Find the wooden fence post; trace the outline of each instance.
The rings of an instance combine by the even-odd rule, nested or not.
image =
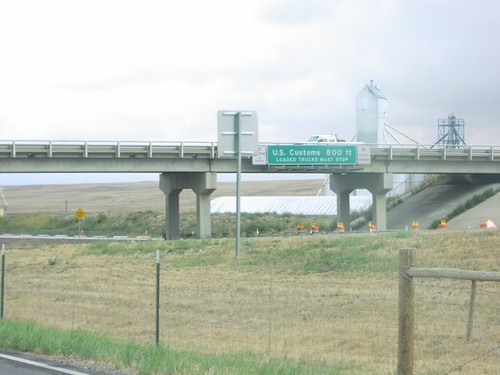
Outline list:
[[[409,276],[407,272],[409,268],[415,266],[416,252],[414,248],[400,249],[399,270],[399,299],[398,332],[398,360],[397,375],[414,375],[414,356],[415,338],[414,334],[415,328],[415,290],[413,278]]]
[[[432,278],[443,278],[463,280],[471,280],[472,282],[466,337],[466,341],[470,339],[473,328],[473,320],[477,281],[489,281],[500,282],[500,272],[477,271],[442,268],[416,268],[416,254],[415,249],[400,249],[399,289],[398,332],[398,362],[397,375],[413,375],[414,371],[415,323],[415,289],[413,280],[415,277]]]

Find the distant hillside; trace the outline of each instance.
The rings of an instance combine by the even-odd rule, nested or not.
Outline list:
[[[165,204],[165,197],[159,188],[159,183],[155,181],[148,181],[144,182],[116,183],[73,184],[43,185],[4,186],[3,191],[8,203],[7,213],[15,214],[35,212],[74,213],[79,207],[88,213],[107,212],[124,212],[148,210],[163,212]],[[260,181],[242,182],[241,191],[242,196],[315,196],[323,185],[323,180],[283,180],[281,181]],[[190,190],[185,190],[181,193],[180,202],[180,209],[184,212],[194,212],[196,205],[195,194]],[[236,187],[235,182],[219,182],[217,190],[212,194],[212,198],[235,195]]]

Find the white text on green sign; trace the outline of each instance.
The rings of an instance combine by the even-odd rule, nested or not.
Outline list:
[[[357,162],[357,147],[354,145],[302,145],[268,145],[267,155],[268,165],[355,165]]]

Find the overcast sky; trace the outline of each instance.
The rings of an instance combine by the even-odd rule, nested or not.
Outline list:
[[[465,120],[465,139],[468,144],[500,145],[500,2],[496,0],[246,0],[185,0],[181,1],[71,0],[0,0],[0,127],[2,140],[88,140],[217,141],[217,111],[223,109],[256,110],[259,118],[259,141],[264,142],[299,142],[316,133],[335,133],[346,140],[355,136],[355,97],[371,79],[388,98],[389,123],[420,143],[433,144],[438,138],[437,121],[452,113]],[[13,182],[1,175],[0,184]]]

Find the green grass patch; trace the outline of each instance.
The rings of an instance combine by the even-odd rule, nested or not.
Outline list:
[[[35,213],[31,214],[11,215],[0,217],[0,233],[25,234],[44,234],[53,235],[57,234],[72,235],[77,235],[80,228],[86,236],[116,236],[120,235],[135,236],[146,234],[155,237],[162,237],[165,232],[165,215],[150,211],[138,211],[126,213],[108,213],[88,214],[80,221],[73,215]],[[284,214],[280,215],[272,213],[260,214],[252,214],[242,213],[241,218],[241,230],[242,236],[254,236],[258,233],[268,235],[290,233],[295,233],[298,224],[303,224],[307,233],[315,225],[319,226],[321,232],[330,232],[336,229],[336,219],[326,215],[312,216]],[[215,238],[234,237],[236,230],[236,214],[211,214],[212,234]],[[180,234],[185,237],[196,236],[197,231],[196,214],[188,213],[180,216]]]
[[[304,265],[303,271],[307,273],[318,273],[334,271],[356,271],[381,272],[389,272],[394,269],[396,262],[394,255],[385,251],[385,243],[384,238],[377,238],[372,241],[366,241],[366,239],[354,238],[344,238],[333,243],[336,246],[328,246],[324,243],[317,249],[315,258],[307,261]]]
[[[22,319],[22,310],[34,309],[23,319],[59,324],[49,306],[61,309],[61,317],[71,317],[70,301],[74,298],[82,306],[91,307],[92,299],[111,295],[109,291],[87,299],[92,287],[123,289],[127,296],[119,314],[110,310],[109,315],[114,318],[122,314],[125,324],[119,323],[110,330],[105,324],[101,327],[94,320],[84,328],[127,339],[134,337],[144,343],[153,339],[136,323],[135,308],[131,308],[127,286],[137,280],[140,295],[147,294],[145,302],[139,301],[141,309],[152,309],[156,249],[160,250],[162,275],[172,273],[169,307],[180,307],[175,313],[184,316],[198,309],[186,322],[220,321],[230,327],[240,327],[240,314],[256,304],[254,296],[263,295],[266,301],[272,285],[273,300],[280,301],[278,296],[286,295],[288,310],[304,324],[297,332],[309,333],[316,325],[310,325],[306,312],[317,298],[324,311],[333,311],[321,301],[331,300],[339,290],[341,299],[355,291],[371,294],[373,284],[379,284],[378,294],[385,296],[387,287],[394,292],[397,285],[399,249],[417,248],[417,266],[453,268],[492,271],[499,270],[500,231],[469,230],[459,231],[382,232],[359,234],[249,238],[242,239],[241,256],[235,259],[235,239],[183,239],[175,241],[106,242],[51,245],[41,245],[30,252],[34,257],[28,257],[24,247],[9,245],[7,271],[12,284],[24,285],[16,295],[10,294],[12,317]],[[280,350],[281,345],[269,356],[264,345],[251,354],[230,344],[222,349],[210,334],[203,345],[178,343],[184,348],[203,348],[196,352],[165,346],[157,347],[103,338],[84,330],[64,331],[38,327],[33,324],[6,320],[0,322],[0,347],[19,351],[52,354],[107,363],[115,368],[132,370],[140,374],[334,374],[370,373],[363,367],[349,366],[360,359],[353,344],[353,356],[345,355],[343,366],[338,366],[330,359],[325,363],[306,358],[310,345],[316,345],[315,337],[306,342],[307,351]],[[48,290],[65,289],[67,294],[55,295],[45,301],[38,300],[36,283],[46,277]],[[371,313],[386,319],[394,304],[386,310],[376,303]],[[195,336],[204,337],[203,329],[212,330],[211,325],[201,324],[194,328]],[[332,342],[328,339],[318,348],[321,353],[330,351]],[[365,339],[365,330],[358,329],[353,343]],[[200,302],[196,308],[183,308],[187,299]],[[250,313],[251,318],[266,319],[269,313],[265,307],[263,315]],[[387,338],[384,322],[381,335],[374,342],[377,346],[382,337]],[[213,298],[203,299],[205,291],[216,292]],[[280,286],[297,281],[290,291]],[[225,292],[235,304],[219,298]],[[325,283],[336,287],[325,294]],[[356,315],[356,310],[344,310],[347,316]],[[97,320],[105,316],[98,306]],[[366,348],[363,356],[372,354],[373,348]],[[109,299],[109,307],[122,298]],[[237,310],[225,310],[232,305],[239,305]],[[206,354],[224,350],[224,355]],[[323,321],[318,321],[320,331],[324,330]],[[345,279],[346,285],[337,287]],[[37,318],[45,313],[45,320]],[[279,327],[279,319],[272,321]],[[179,326],[181,336],[185,331]],[[137,327],[137,334],[130,334]],[[350,286],[348,280],[356,281]],[[110,273],[102,272],[106,267]]]
[[[394,255],[396,254],[395,243],[417,237],[411,233],[395,233],[373,236],[308,236],[304,238],[268,238],[264,241],[257,239],[245,239],[241,240],[240,257],[235,263],[235,239],[181,239],[173,241],[156,242],[116,242],[102,241],[90,244],[82,248],[80,254],[107,256],[115,255],[130,256],[142,254],[151,254],[152,260],[156,250],[160,250],[162,262],[176,268],[209,266],[233,264],[238,267],[251,267],[258,266],[275,268],[284,272],[317,273],[359,270],[373,272],[389,272],[397,266]],[[392,253],[386,249],[395,249]]]
[[[116,341],[87,332],[79,330],[64,331],[51,328],[38,327],[30,323],[25,323],[9,320],[0,320],[0,346],[5,349],[16,351],[55,355],[74,359],[95,361],[116,369],[132,371],[142,374],[239,374],[243,375],[264,374],[305,374],[309,375],[334,374],[349,374],[353,367],[344,364],[336,366],[285,359],[268,359],[264,356],[259,356],[247,353],[234,353],[223,355],[212,355],[183,351],[177,351],[165,346],[148,346],[127,342]]]

